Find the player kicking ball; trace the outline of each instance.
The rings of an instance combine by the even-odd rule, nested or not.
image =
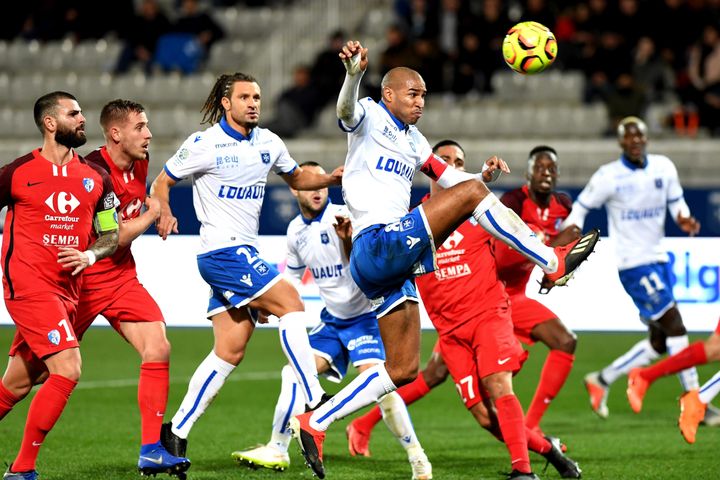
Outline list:
[[[306,269],[311,272],[326,306],[321,313],[321,323],[309,333],[310,345],[314,353],[318,372],[332,381],[341,382],[350,362],[361,372],[385,361],[385,352],[376,317],[369,302],[355,284],[349,273],[349,255],[351,247],[351,230],[346,207],[329,203],[327,187],[313,191],[292,191],[297,199],[301,214],[289,223],[287,235],[288,253],[288,271],[299,283]],[[290,466],[288,447],[292,437],[287,425],[290,418],[305,411],[304,399],[299,393],[300,385],[287,364],[282,371],[282,384],[274,414],[271,438],[267,444],[231,453],[240,464],[283,471]],[[417,438],[405,404],[395,391],[379,399],[378,404],[387,427],[405,450],[411,467],[413,480],[432,480],[432,467]],[[316,162],[306,162],[300,165],[303,169],[319,173],[325,173]]]

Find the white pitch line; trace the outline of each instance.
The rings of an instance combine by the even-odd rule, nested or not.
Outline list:
[[[132,379],[117,379],[111,380],[83,381],[82,378],[75,389],[91,389],[114,388],[124,388],[138,386],[138,378]],[[225,382],[250,381],[260,381],[281,379],[281,375],[280,371],[265,371],[263,372],[239,372],[230,376]],[[171,377],[169,382],[174,384],[179,383],[187,383],[190,378]]]

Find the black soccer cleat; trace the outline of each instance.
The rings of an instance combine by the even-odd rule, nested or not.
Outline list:
[[[577,479],[581,478],[581,470],[578,463],[566,456],[561,449],[561,443],[559,439],[555,437],[545,436],[545,438],[551,445],[551,449],[542,456],[546,458],[547,462],[545,469],[547,469],[547,465],[550,464],[557,470],[561,478],[570,478]]]
[[[327,393],[323,393],[319,402],[316,406],[311,408],[310,406],[306,404],[305,409],[305,413],[318,409],[321,406],[326,403],[333,398],[333,395],[331,395]]]
[[[540,480],[538,476],[531,472],[529,473],[521,472],[517,470],[513,470],[507,477],[507,480]]]
[[[555,247],[555,251],[558,261],[558,268],[556,272],[550,273],[546,273],[546,277],[556,286],[564,286],[572,277],[573,273],[581,263],[587,259],[589,255],[593,252],[596,244],[600,237],[600,231],[597,229],[593,229],[578,239],[564,246]]]
[[[172,432],[172,423],[163,423],[161,429],[161,442],[169,454],[178,457],[185,457],[187,448],[187,439],[181,438]]]

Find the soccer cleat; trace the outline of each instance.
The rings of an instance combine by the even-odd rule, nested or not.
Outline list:
[[[709,403],[710,404],[706,404],[706,409],[704,417],[700,424],[707,426],[720,426],[720,409]]]
[[[314,407],[310,407],[310,406],[306,404],[305,407],[305,412],[309,412],[318,409],[318,408],[326,403],[333,398],[333,395],[327,394],[328,393],[323,393],[319,402]]]
[[[547,470],[547,464],[551,464],[558,472],[561,478],[571,478],[580,479],[582,471],[577,463],[565,455],[564,454],[561,449],[561,443],[558,438],[554,437],[545,436],[545,439],[548,440],[551,445],[551,449],[549,451],[542,455],[547,461],[546,468]]]
[[[609,392],[609,387],[603,384],[600,380],[599,372],[591,372],[584,377],[584,384],[590,398],[590,404],[593,411],[601,418],[605,419],[609,416],[609,411],[607,405],[607,399]]]
[[[517,470],[513,470],[507,477],[507,480],[540,480],[538,476],[531,472],[527,473],[521,472]]]
[[[557,441],[560,449],[563,454],[567,453],[568,449],[567,445],[564,443],[557,437],[546,435],[540,431],[538,433],[542,436],[546,438],[549,442],[554,443],[552,442]]]
[[[632,409],[635,413],[639,413],[642,409],[643,401],[650,384],[641,374],[641,368],[633,368],[628,375],[628,386],[626,392],[628,400]]]
[[[3,480],[36,480],[39,478],[38,474],[35,470],[23,472],[11,472],[12,465],[10,465],[6,471],[3,476]]]
[[[172,423],[163,423],[161,429],[161,442],[164,448],[172,455],[178,457],[185,457],[187,448],[187,439],[181,438],[172,432]]]
[[[696,435],[699,423],[703,420],[706,410],[706,405],[699,399],[699,392],[696,388],[687,392],[680,397],[680,415],[678,421],[678,425],[682,435],[687,442],[691,444],[695,443]]]
[[[563,246],[555,247],[554,251],[558,259],[558,268],[556,272],[550,273],[546,273],[546,277],[556,286],[563,286],[569,281],[577,267],[592,253],[599,238],[600,233],[598,229],[593,229],[575,241]]]
[[[159,443],[152,445],[145,445],[141,447],[141,451],[138,462],[138,470],[142,476],[154,476],[160,473],[166,473],[169,475],[184,476],[184,473],[190,468],[191,464],[189,459],[172,455]]]
[[[412,480],[432,480],[432,466],[424,452],[420,448],[420,452],[416,455],[409,457],[409,461],[412,469]]]
[[[298,442],[302,453],[308,466],[318,478],[323,479],[325,474],[322,458],[323,443],[325,438],[325,432],[318,431],[311,427],[309,423],[312,412],[307,412],[291,418],[289,422],[289,427],[292,432],[293,436]]]
[[[369,448],[370,434],[357,427],[358,423],[354,420],[346,426],[346,433],[348,441],[348,447],[350,455],[353,456],[359,455],[361,456],[370,457],[371,455]]]
[[[287,452],[282,452],[268,445],[260,445],[246,450],[240,451],[232,452],[231,456],[240,464],[253,468],[261,467],[278,471],[283,471],[289,467],[290,463],[290,459]]]

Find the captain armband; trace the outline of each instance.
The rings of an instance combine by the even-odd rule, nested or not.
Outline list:
[[[93,224],[94,228],[97,233],[102,233],[106,232],[115,231],[119,229],[117,211],[113,208],[101,211],[97,213],[94,219]]]

